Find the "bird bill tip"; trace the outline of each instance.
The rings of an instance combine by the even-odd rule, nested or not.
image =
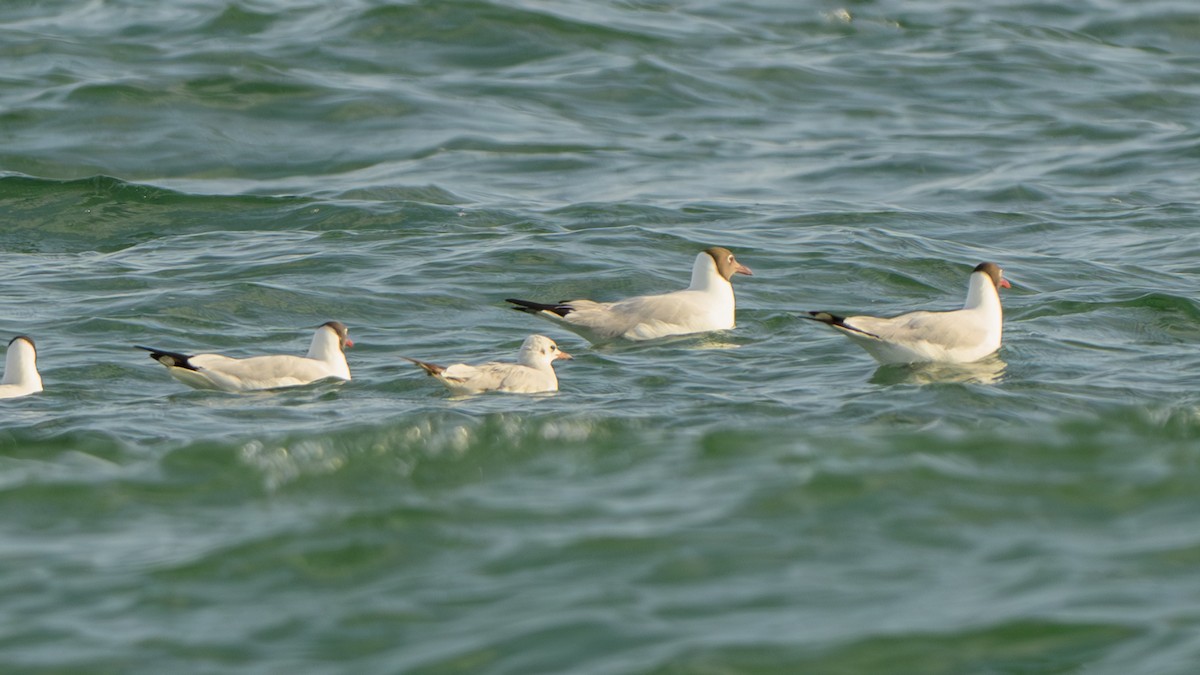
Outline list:
[[[739,263],[735,269],[735,273],[751,276],[753,276],[753,272],[748,267],[743,264]]]
[[[557,353],[555,360],[571,360],[574,358],[570,354],[560,349]]]
[[[1012,289],[1011,283],[1007,279],[1001,278],[999,285],[1001,288]]]

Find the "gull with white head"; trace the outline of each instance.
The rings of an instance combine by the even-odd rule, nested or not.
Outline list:
[[[572,359],[571,355],[560,349],[554,341],[544,336],[535,334],[526,338],[520,350],[517,363],[491,362],[475,366],[461,363],[445,366],[406,357],[401,357],[419,366],[429,375],[437,379],[456,395],[476,394],[492,391],[514,393],[537,393],[554,392],[558,390],[558,380],[553,367],[554,361]]]

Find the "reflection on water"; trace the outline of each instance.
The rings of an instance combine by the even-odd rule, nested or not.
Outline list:
[[[968,383],[975,384],[996,384],[1002,382],[1007,364],[999,356],[993,355],[982,360],[971,363],[932,363],[901,365],[887,365],[879,367],[869,381],[873,384],[885,385],[904,384]]]
[[[704,350],[724,350],[739,349],[742,345],[726,340],[722,340],[715,337],[708,337],[698,341],[692,346],[693,349]]]
[[[590,345],[589,349],[602,353],[613,353],[617,352],[634,353],[641,351],[649,351],[660,352],[665,347],[678,347],[686,349],[707,350],[725,350],[742,348],[742,344],[732,341],[727,331],[715,331],[706,333],[668,336],[642,341],[615,340]]]

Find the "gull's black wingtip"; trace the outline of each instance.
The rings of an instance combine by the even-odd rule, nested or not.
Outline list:
[[[445,369],[445,367],[439,365],[424,361],[404,356],[399,357],[410,362],[420,367],[430,376],[436,376],[442,373]]]
[[[509,298],[504,301],[516,306],[511,309],[532,314],[537,314],[543,311],[553,313],[560,317],[564,317],[574,309],[568,305],[562,303],[552,304],[540,303],[519,299]]]
[[[801,318],[815,321],[835,326],[840,326],[846,328],[850,328],[844,324],[845,318],[825,311],[808,311],[803,314],[797,316]]]
[[[150,357],[161,364],[168,367],[176,367],[183,368],[195,371],[198,369],[189,362],[190,356],[185,354],[167,351],[139,345],[133,347],[150,352]]]
[[[878,340],[883,340],[878,336],[846,323],[846,317],[840,316],[824,311],[809,311],[802,315],[797,315],[801,318],[812,320],[846,331],[856,333]]]

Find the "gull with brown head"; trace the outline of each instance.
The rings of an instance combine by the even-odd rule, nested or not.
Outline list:
[[[142,346],[136,347],[149,351],[151,358],[165,366],[174,378],[193,388],[241,392],[299,386],[326,379],[351,380],[351,375],[343,349],[353,346],[346,326],[337,321],[329,321],[317,328],[305,357],[281,354],[239,358],[209,353],[190,355]]]
[[[889,318],[866,316],[840,316],[827,312],[810,312],[803,317],[827,324],[845,335],[883,364],[899,364],[933,362],[969,363],[982,359],[997,351],[1001,345],[1003,314],[999,293],[999,288],[1012,288],[1003,275],[1003,271],[996,263],[986,262],[976,266],[970,275],[966,300],[962,309],[950,311],[917,311]]]
[[[556,303],[543,303],[517,299],[507,299],[514,309],[547,319],[596,343],[618,340],[642,341],[671,336],[731,329],[735,327],[735,298],[731,281],[735,274],[752,275],[751,270],[736,260],[732,252],[723,247],[710,247],[697,255],[693,264],[691,282],[686,289],[664,294],[639,296],[611,302],[599,302],[585,299],[569,300]]]

